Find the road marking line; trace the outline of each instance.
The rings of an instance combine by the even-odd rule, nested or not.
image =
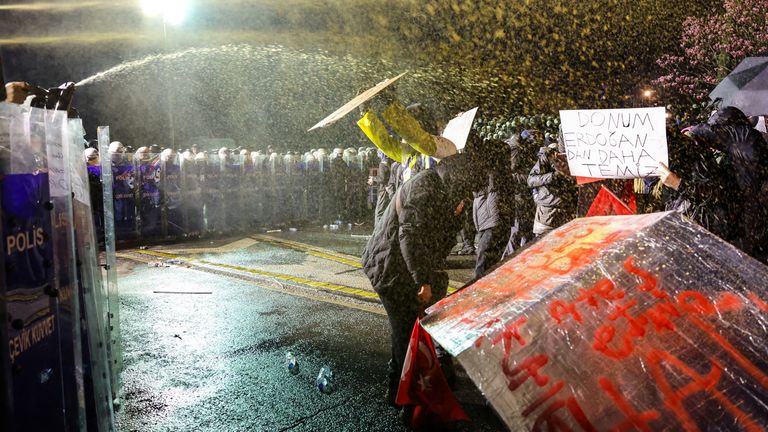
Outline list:
[[[241,271],[256,275],[269,277],[277,279],[285,280],[317,288],[334,291],[365,298],[378,300],[378,295],[374,292],[364,290],[336,284],[325,282],[284,274],[234,265],[213,262],[205,260],[192,258],[183,258],[176,255],[163,252],[147,250],[133,250],[129,252],[136,254],[140,254],[169,259],[176,259],[181,258],[186,262],[194,264],[196,263],[216,267]]]
[[[307,254],[348,265],[357,268],[363,268],[362,263],[359,262],[359,258],[299,242],[277,238],[266,235],[253,235],[249,237],[254,239],[275,245],[285,247],[307,253]],[[452,280],[449,280],[448,294],[452,294],[465,285],[464,283]]]
[[[287,289],[283,284],[276,280],[263,279],[258,281],[241,277],[241,275],[226,272],[202,266],[191,266],[187,269],[194,271],[199,271],[214,270],[217,274],[250,284],[256,287],[288,295],[326,303],[359,310],[383,316],[387,315],[380,303],[360,304],[347,302],[335,298],[312,294],[311,292],[305,291],[298,287]],[[124,253],[117,253],[118,258],[144,263],[149,263],[154,262],[143,257]],[[168,255],[170,254],[157,254],[157,256]]]
[[[249,238],[244,238],[219,247],[209,248],[172,249],[163,249],[164,252],[186,255],[187,254],[219,253],[224,253],[238,251],[249,247],[258,243],[255,239]]]

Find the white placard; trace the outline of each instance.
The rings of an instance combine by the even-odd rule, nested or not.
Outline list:
[[[458,150],[461,151],[465,146],[478,109],[478,107],[477,107],[462,113],[448,122],[442,134],[443,137],[447,138],[453,142]]]
[[[668,150],[666,136],[666,113],[663,107],[651,108],[590,110],[570,110],[560,111],[564,142],[571,175],[584,177],[628,179],[655,176],[659,161],[668,165]]]

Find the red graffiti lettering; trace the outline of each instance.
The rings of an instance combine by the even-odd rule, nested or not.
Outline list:
[[[709,299],[699,292],[693,291],[682,291],[677,297],[677,302],[682,310],[689,313],[708,315],[716,313],[716,310],[714,305]]]
[[[614,326],[610,324],[604,324],[597,329],[594,336],[593,349],[613,359],[623,359],[628,357],[632,354],[634,347],[631,338],[626,335],[622,339],[623,345],[616,349],[611,348],[608,346],[613,340],[615,336],[616,330]]]
[[[625,416],[625,420],[620,423],[611,429],[613,431],[623,431],[639,429],[644,432],[650,432],[653,430],[647,423],[660,417],[660,413],[656,410],[652,410],[641,412],[637,412],[616,388],[610,380],[604,377],[598,377],[598,383],[602,390],[606,393],[616,406]]]
[[[687,316],[688,321],[696,326],[713,340],[726,352],[745,370],[756,379],[759,384],[768,390],[768,377],[724,337],[718,333],[714,327],[695,316]]]
[[[553,318],[559,324],[561,324],[565,315],[570,315],[578,322],[582,322],[582,317],[576,309],[576,304],[572,303],[568,303],[562,300],[553,300],[550,305],[550,313]]]
[[[663,396],[665,405],[676,417],[686,431],[698,431],[699,429],[697,425],[683,405],[683,401],[692,395],[701,392],[705,392],[717,399],[724,408],[749,432],[763,430],[750,417],[735,405],[722,393],[714,388],[721,378],[723,367],[717,362],[710,359],[711,367],[710,372],[705,375],[701,375],[672,354],[658,350],[652,350],[647,356],[650,372]],[[674,368],[693,380],[682,387],[675,389],[666,378],[662,368],[662,363],[669,365],[669,369]],[[679,374],[670,370],[675,376]]]
[[[572,431],[565,421],[557,415],[557,411],[565,407],[573,417],[582,429],[587,432],[596,432],[597,430],[589,421],[575,398],[572,396],[565,399],[557,400],[551,403],[537,418],[532,428],[532,431]]]
[[[595,283],[591,288],[587,289],[579,288],[579,295],[576,299],[576,302],[584,302],[597,309],[599,308],[599,304],[598,299],[602,299],[608,301],[615,301],[623,298],[626,293],[622,290],[613,291],[616,287],[614,282],[608,278],[602,278]]]
[[[744,304],[741,297],[730,292],[722,292],[718,298],[715,302],[715,307],[719,312],[724,312],[738,311],[744,309]]]
[[[543,395],[539,397],[530,404],[522,413],[523,417],[527,417],[531,414],[537,409],[560,391],[564,387],[565,383],[564,381],[560,381],[551,386]]]
[[[676,328],[671,318],[679,318],[681,315],[680,311],[676,308],[674,304],[664,301],[652,306],[644,312],[644,315],[653,326],[655,331],[659,332],[668,331],[675,331]]]
[[[764,302],[756,293],[750,291],[749,296],[750,300],[756,305],[758,309],[764,312],[768,312],[768,303]]]
[[[508,361],[503,361],[503,370],[509,382],[508,387],[511,391],[515,390],[531,377],[537,386],[542,387],[546,385],[549,381],[549,377],[539,373],[539,370],[548,363],[549,359],[547,355],[542,354],[528,358],[522,361],[520,365],[510,370]]]
[[[644,282],[636,288],[642,291],[649,293],[655,297],[660,299],[667,298],[668,294],[662,291],[657,289],[658,282],[656,277],[650,273],[635,266],[634,265],[635,256],[630,256],[625,260],[624,265],[625,270],[629,273],[637,276]]]

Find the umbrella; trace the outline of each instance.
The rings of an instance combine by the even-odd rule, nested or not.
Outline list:
[[[709,95],[712,100],[722,99],[721,106],[733,106],[739,108],[748,116],[768,114],[768,57],[748,57],[741,62]]]
[[[393,78],[384,80],[373,87],[360,94],[345,104],[340,108],[312,127],[308,131],[328,126],[334,123],[365,102],[371,99],[383,90],[395,82],[408,72],[405,72]]]

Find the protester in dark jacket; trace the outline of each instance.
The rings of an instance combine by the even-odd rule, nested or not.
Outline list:
[[[708,123],[694,127],[690,133],[695,140],[710,147],[727,153],[735,171],[736,182],[744,197],[744,210],[742,214],[743,224],[747,234],[735,244],[747,253],[763,261],[768,260],[768,226],[765,221],[768,217],[768,151],[768,145],[759,132],[753,128],[745,114],[735,107],[726,107],[719,110],[709,119]]]
[[[389,375],[388,402],[393,403],[406,353],[410,335],[416,320],[426,306],[444,297],[447,291],[448,275],[440,268],[449,254],[461,225],[461,215],[465,201],[471,196],[473,178],[467,158],[463,155],[453,155],[441,161],[434,170],[425,170],[401,186],[377,224],[362,257],[364,271],[381,300],[388,316],[391,328],[392,358],[390,362]]]
[[[534,201],[536,205],[533,233],[538,237],[574,219],[576,215],[576,204],[578,193],[574,179],[569,174],[567,163],[557,151],[557,145],[549,145],[540,149],[539,160],[530,172],[528,179],[528,184],[532,189]]]
[[[712,233],[731,243],[739,243],[746,233],[742,216],[744,210],[745,200],[741,189],[736,182],[735,169],[729,155],[725,152],[694,141],[673,131],[667,131],[671,142],[670,161],[676,173],[672,173],[666,166],[660,166],[661,181],[670,188],[665,191],[666,210],[681,212]]]

